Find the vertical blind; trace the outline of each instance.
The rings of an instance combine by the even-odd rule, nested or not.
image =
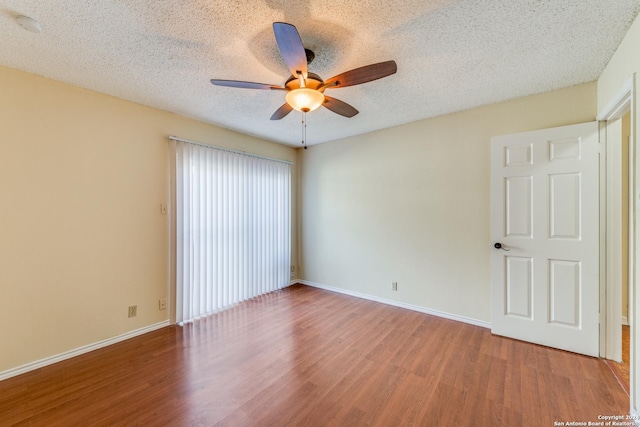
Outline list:
[[[289,284],[289,271],[291,247],[291,164],[288,163],[172,139],[171,144],[175,162],[172,169],[175,189],[174,268],[176,292],[176,321],[180,323],[192,321],[244,300],[285,287]]]

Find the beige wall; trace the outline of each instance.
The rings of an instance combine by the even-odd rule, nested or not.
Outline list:
[[[485,322],[490,322],[490,206],[489,193],[490,138],[494,136],[590,121],[596,118],[596,84],[591,83],[579,86],[475,109],[311,147],[301,155],[300,209],[302,213],[300,233],[302,278],[308,281],[436,310]],[[398,292],[391,291],[392,281],[398,282]]]
[[[640,16],[637,17],[602,74],[598,81],[598,111],[603,110],[616,96],[625,83],[635,76],[640,70],[640,31]],[[637,410],[640,408],[640,382],[637,381],[640,363],[640,353],[637,349],[637,344],[640,339],[640,330],[637,320],[637,316],[631,315],[632,344],[637,350],[630,350],[636,356],[632,363],[631,382],[632,396],[635,396],[631,406]],[[637,139],[635,131],[640,123],[640,116],[637,106],[630,117],[632,141]],[[634,313],[638,313],[640,300],[634,297],[632,293],[629,303],[630,310]],[[640,188],[640,175],[636,174],[635,188]],[[636,154],[635,165],[636,172],[640,167]],[[636,251],[634,264],[638,265],[638,251]],[[635,224],[638,224],[639,219],[636,212]],[[637,89],[632,98],[637,99]],[[639,231],[636,227],[636,243]]]
[[[296,156],[295,149],[246,136],[172,114],[6,68],[0,68],[0,334],[0,372],[166,320],[170,313],[158,310],[158,299],[168,296],[168,215],[160,215],[160,204],[169,202],[168,134],[276,158],[294,161]],[[127,306],[138,304],[138,317],[127,318]]]

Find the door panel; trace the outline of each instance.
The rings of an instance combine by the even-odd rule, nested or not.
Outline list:
[[[532,238],[532,222],[533,216],[532,207],[532,180],[530,175],[523,177],[509,177],[505,179],[506,191],[505,197],[506,209],[506,225],[505,236],[528,238]]]
[[[580,296],[582,287],[581,274],[581,262],[561,260],[549,260],[549,293],[550,315],[549,322],[579,328],[581,323],[580,314]]]
[[[598,126],[596,122],[492,138],[491,193],[492,219],[491,232],[493,241],[502,243],[503,248],[492,250],[492,333],[593,356],[598,356],[599,267],[598,172]]]
[[[505,256],[506,267],[505,288],[507,303],[506,314],[510,316],[522,317],[531,320],[533,303],[532,296],[532,259],[527,257],[521,257]]]
[[[550,212],[550,233],[549,238],[554,239],[568,239],[579,240],[581,223],[580,218],[580,208],[581,204],[580,196],[581,178],[580,173],[569,173],[565,174],[555,174],[549,175],[550,189],[549,188],[550,198],[549,204]]]

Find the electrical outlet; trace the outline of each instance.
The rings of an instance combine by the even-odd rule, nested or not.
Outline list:
[[[128,311],[128,317],[133,317],[137,316],[137,305],[131,305],[133,306],[129,306]]]
[[[295,266],[292,265],[290,268],[290,277],[293,278],[294,278],[295,274]]]
[[[159,310],[166,310],[167,308],[167,300],[163,298],[164,299],[159,299]]]
[[[393,291],[397,291],[398,290],[398,286],[397,282],[392,282],[392,289]]]

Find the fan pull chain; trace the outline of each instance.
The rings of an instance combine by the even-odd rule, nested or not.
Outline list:
[[[303,111],[302,114],[302,146],[303,144],[305,150],[307,149],[306,138],[307,140],[307,136],[306,127],[307,129],[306,120],[306,112]]]

